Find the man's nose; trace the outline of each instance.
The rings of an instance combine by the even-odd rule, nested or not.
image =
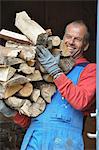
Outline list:
[[[73,37],[69,39],[69,43],[72,44],[74,44],[74,39],[75,41],[74,37]]]

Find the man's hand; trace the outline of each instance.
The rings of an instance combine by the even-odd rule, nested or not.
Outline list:
[[[16,113],[16,111],[11,109],[8,107],[6,105],[3,101],[4,100],[0,100],[0,112],[6,117],[11,117],[15,115]]]
[[[59,68],[58,63],[56,59],[50,52],[48,49],[41,45],[38,45],[36,51],[39,62],[42,64],[45,69],[50,75],[55,76],[57,74],[62,72],[63,71]]]

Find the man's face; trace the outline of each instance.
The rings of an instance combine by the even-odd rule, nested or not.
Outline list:
[[[74,57],[72,58],[77,58],[82,56],[84,49],[86,45],[85,46],[84,42],[85,44],[84,37],[86,33],[86,29],[85,26],[84,26],[77,24],[72,24],[72,23],[68,25],[66,29],[66,31],[64,35],[63,40],[67,47],[70,54],[70,56]]]

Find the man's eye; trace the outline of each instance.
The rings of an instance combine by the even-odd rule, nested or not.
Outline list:
[[[78,38],[80,37],[76,38],[75,39],[75,40],[81,42],[82,40],[82,38]]]
[[[69,39],[72,38],[70,35],[65,35],[65,37]]]

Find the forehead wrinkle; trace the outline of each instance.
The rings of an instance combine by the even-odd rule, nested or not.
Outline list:
[[[84,38],[84,37],[86,33],[86,29],[84,25],[75,24],[71,23],[72,24],[67,25],[65,32],[66,33],[71,35],[72,36],[83,38]]]

